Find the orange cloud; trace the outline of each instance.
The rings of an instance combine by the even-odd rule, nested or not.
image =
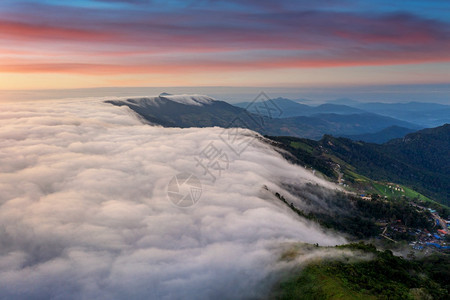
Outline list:
[[[305,59],[293,58],[266,60],[242,61],[204,61],[178,62],[162,62],[135,64],[103,64],[81,63],[48,63],[8,64],[0,65],[0,73],[54,73],[75,74],[102,75],[145,74],[170,74],[200,72],[232,71],[267,69],[319,68],[364,66],[374,66],[393,65],[422,63],[443,62],[450,62],[450,57],[422,58],[403,56],[405,57],[398,56],[390,58],[380,59],[375,58],[371,59],[329,59],[309,58]]]

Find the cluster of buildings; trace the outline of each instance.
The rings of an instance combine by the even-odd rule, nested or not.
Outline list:
[[[450,250],[450,244],[446,243],[445,239],[446,233],[442,230],[438,230],[437,232],[431,233],[426,230],[418,230],[417,235],[417,240],[410,243],[410,244],[414,250],[422,250],[427,247],[432,248],[438,250]]]
[[[407,235],[413,237],[414,240],[408,244],[415,250],[419,251],[423,250],[450,251],[450,242],[448,242],[448,235],[450,235],[450,220],[444,220],[439,216],[435,210],[421,207],[423,209],[429,210],[434,221],[435,225],[432,231],[428,231],[427,229],[418,229],[410,228],[402,224],[401,220],[397,220],[393,222],[390,222],[386,220],[378,220],[378,225],[385,227],[381,235],[384,238],[396,242],[396,238],[400,235]]]
[[[450,239],[448,238],[450,235],[450,216],[448,216],[447,220],[443,219],[434,209],[424,207],[415,203],[411,202],[411,205],[415,206],[418,209],[424,211],[429,211],[435,224],[433,230],[429,231],[426,229],[419,229],[411,228],[403,224],[402,220],[396,220],[394,221],[381,219],[376,222],[378,225],[384,228],[380,236],[395,243],[399,240],[411,240],[409,244],[413,249],[418,251],[426,249],[429,250],[450,251]],[[404,192],[404,189],[400,185],[389,184],[388,188],[394,191]],[[362,199],[370,201],[373,198],[369,195],[361,194],[360,196]]]
[[[389,183],[388,188],[394,191],[405,193],[405,190],[403,189],[404,188],[398,185],[390,184]]]

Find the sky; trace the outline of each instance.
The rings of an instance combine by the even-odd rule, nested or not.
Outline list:
[[[92,87],[223,86],[282,87],[401,84],[400,85],[437,84],[450,83],[450,2],[409,0],[395,1],[375,1],[319,0],[315,1],[219,0],[88,0],[70,1],[48,0],[1,0],[0,5],[0,90],[88,88]]]

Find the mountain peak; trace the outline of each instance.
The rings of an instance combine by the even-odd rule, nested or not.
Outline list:
[[[167,93],[163,92],[157,96],[144,97],[136,98],[129,98],[126,100],[108,101],[111,103],[119,102],[126,103],[130,103],[134,105],[157,106],[166,103],[173,103],[192,106],[201,106],[208,105],[218,101],[213,98],[205,95],[193,94],[184,94],[174,95]]]
[[[216,100],[211,97],[205,95],[193,94],[191,95],[187,94],[173,95],[165,93],[161,93],[159,97],[160,99],[164,99],[186,105],[190,105],[201,106],[205,105],[210,104]]]

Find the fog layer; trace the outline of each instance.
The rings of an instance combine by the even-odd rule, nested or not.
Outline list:
[[[281,245],[298,242],[332,245],[344,242],[343,238],[325,232],[317,226],[301,219],[263,188],[288,194],[283,188],[283,181],[300,186],[311,182],[333,189],[333,185],[316,178],[307,170],[290,164],[256,137],[239,157],[224,144],[222,128],[184,129],[155,127],[144,124],[126,108],[90,100],[55,101],[0,104],[0,298],[31,299],[244,299],[261,297],[269,289],[275,274],[284,266],[280,261]],[[167,185],[174,176],[183,172],[191,173],[202,182],[202,195],[194,207],[178,208],[167,196]],[[226,154],[227,163],[213,182],[198,164],[199,153],[211,144]],[[252,137],[255,133],[245,132]]]

